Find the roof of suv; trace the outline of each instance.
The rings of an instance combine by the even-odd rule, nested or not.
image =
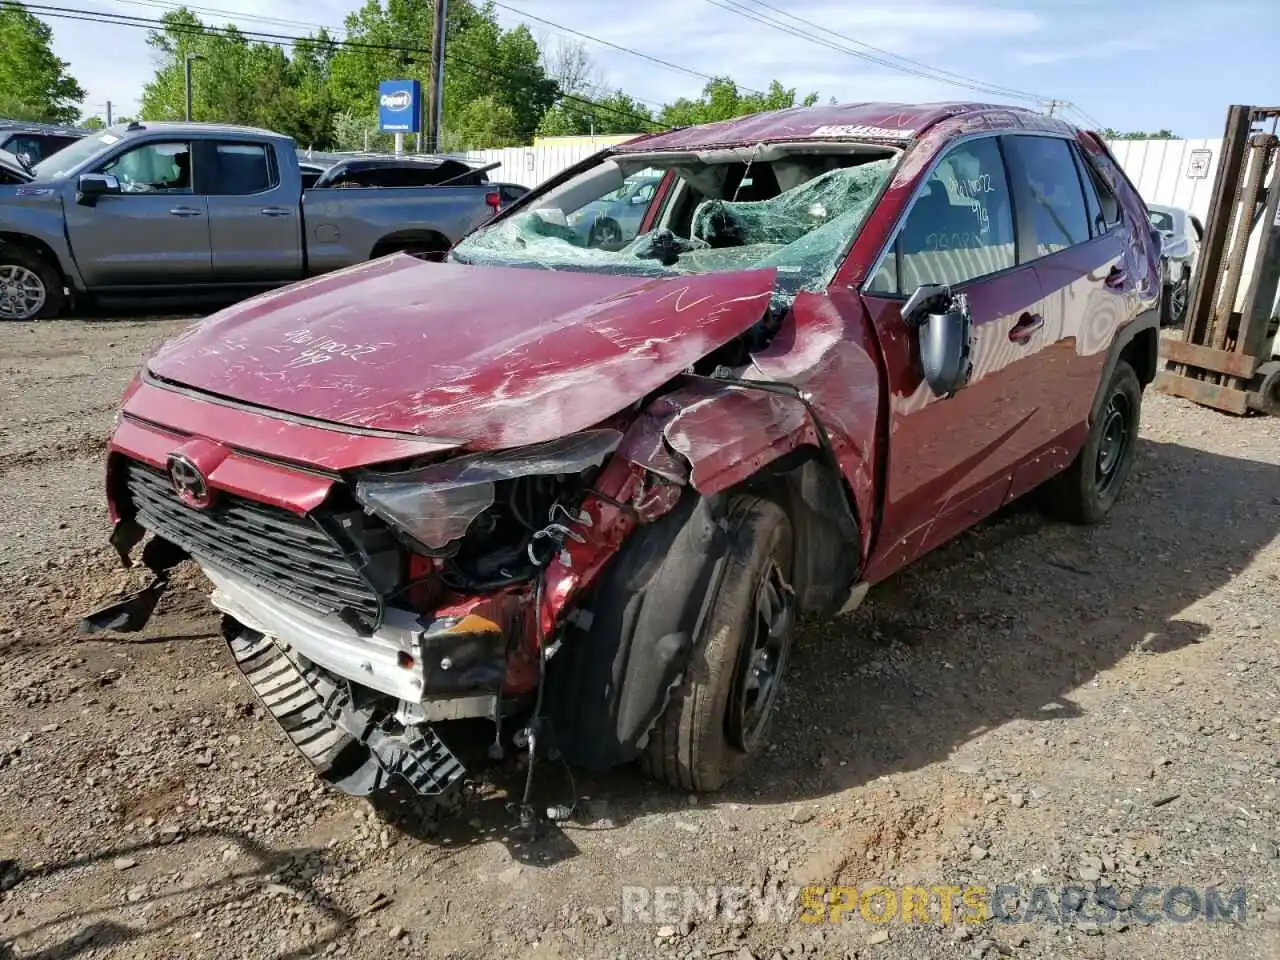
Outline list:
[[[993,104],[962,102],[942,102],[912,105],[899,103],[861,103],[791,108],[642,136],[616,148],[620,152],[681,150],[793,140],[822,139],[913,140],[928,128],[950,117],[965,113],[990,112],[1003,114],[1013,126],[1031,120],[1036,127],[1067,130],[1070,125],[1023,108]]]

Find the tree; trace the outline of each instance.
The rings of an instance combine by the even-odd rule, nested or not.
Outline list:
[[[555,37],[548,40],[539,41],[541,63],[545,74],[553,80],[561,94],[572,94],[594,99],[598,94],[607,93],[601,80],[600,72],[584,43],[561,37]]]
[[[388,150],[393,138],[377,129],[377,87],[385,79],[413,79],[428,84],[433,23],[433,0],[364,0],[363,6],[346,17],[342,42],[323,32],[283,45],[253,41],[234,26],[210,28],[186,7],[168,11],[147,40],[156,54],[156,72],[144,88],[141,115],[148,119],[179,119],[185,114],[185,61],[192,54],[192,118],[257,126],[291,134],[303,147]],[[682,98],[663,107],[658,116],[626,92],[605,87],[589,54],[578,42],[539,43],[525,26],[503,29],[490,2],[453,0],[449,3],[441,148],[455,151],[526,144],[536,136],[645,133],[659,126],[694,124],[817,102],[815,93],[798,100],[796,90],[774,81],[764,93],[743,92],[729,77],[710,81],[698,99]]]
[[[80,122],[80,126],[85,129],[96,130],[106,128],[105,120],[100,116],[94,115],[86,118]]]
[[[188,53],[199,57],[192,65],[192,119],[244,124],[267,128],[291,135],[302,145],[323,148],[332,145],[335,111],[328,86],[328,75],[335,48],[332,39],[324,32],[294,43],[292,59],[277,44],[251,41],[233,26],[211,31],[190,11],[184,8],[164,13],[162,29],[149,33],[148,44],[157,52],[157,72],[144,88],[141,115],[146,119],[169,120],[182,119],[185,114],[185,61]]]
[[[796,88],[783,88],[779,81],[772,81],[767,91],[762,94],[754,93],[742,94],[733,80],[723,77],[708,81],[698,101],[681,98],[663,107],[658,116],[658,121],[667,126],[684,126],[714,122],[754,113],[788,108],[796,106],[811,106],[819,100],[816,92],[808,94],[797,103]]]
[[[448,7],[443,133],[453,149],[529,143],[543,115],[556,98],[556,83],[543,69],[539,46],[525,26],[502,30],[491,4],[479,6],[467,0],[452,0]],[[349,46],[342,46],[332,55],[328,86],[336,109],[358,117],[375,117],[378,81],[416,78],[426,87],[430,71],[430,51],[433,29],[431,2],[424,0],[369,0],[344,21]],[[497,114],[488,113],[496,103],[500,108]]]
[[[1179,139],[1172,131],[1166,128],[1154,132],[1136,131],[1121,133],[1112,128],[1107,127],[1097,132],[1103,140],[1148,140]]]
[[[0,114],[9,118],[72,124],[80,117],[79,104],[85,99],[85,91],[68,71],[68,63],[55,56],[51,47],[52,29],[15,0],[0,0]]]
[[[653,132],[655,126],[650,109],[618,89],[590,102],[578,99],[563,99],[544,114],[537,131],[539,136],[567,136],[600,135]]]

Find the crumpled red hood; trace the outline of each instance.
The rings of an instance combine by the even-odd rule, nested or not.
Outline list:
[[[458,440],[475,448],[496,449],[549,440],[591,426],[649,393],[718,346],[745,332],[765,314],[775,278],[773,269],[658,279],[518,268],[499,268],[430,263],[400,254],[299,283],[217,313],[166,344],[148,361],[149,370],[158,377],[242,402],[346,425]]]

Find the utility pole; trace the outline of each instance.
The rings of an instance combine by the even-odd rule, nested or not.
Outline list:
[[[1056,108],[1063,102],[1056,99],[1052,99],[1048,101],[1048,116],[1053,118]]]
[[[189,123],[192,119],[192,62],[196,60],[201,60],[205,59],[203,55],[197,53],[187,52],[184,59],[185,93],[185,120]]]
[[[111,100],[107,100],[105,106],[105,125],[108,127],[112,126],[113,116]]]
[[[428,152],[440,152],[440,136],[443,108],[443,95],[445,39],[447,14],[447,0],[435,0],[434,5],[432,58],[428,89],[426,147]]]

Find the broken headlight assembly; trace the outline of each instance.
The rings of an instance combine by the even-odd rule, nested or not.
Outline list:
[[[538,557],[538,540],[548,528],[576,515],[574,508],[595,469],[601,466],[621,440],[621,432],[611,429],[593,429],[545,443],[510,450],[472,454],[429,466],[395,472],[364,472],[356,483],[356,499],[367,509],[407,537],[414,552],[440,559],[443,580],[455,589],[476,590],[491,589],[528,578],[545,557]]]

